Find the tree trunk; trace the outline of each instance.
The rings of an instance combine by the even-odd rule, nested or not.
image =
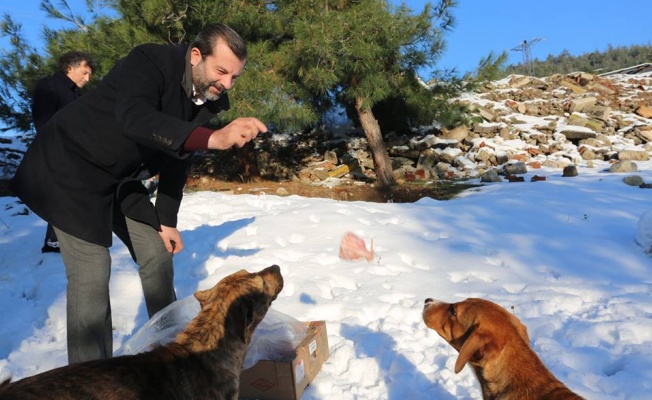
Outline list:
[[[363,100],[360,98],[356,98],[356,110],[363,130],[367,138],[371,151],[374,163],[376,176],[379,184],[381,188],[389,188],[395,185],[396,183],[392,170],[391,160],[385,147],[379,125],[372,112],[371,107],[363,106]]]
[[[252,140],[240,148],[236,149],[236,151],[242,171],[241,178],[244,182],[257,182],[261,178],[256,156],[255,145]]]

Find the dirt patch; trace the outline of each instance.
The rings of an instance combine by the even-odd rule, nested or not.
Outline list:
[[[385,203],[389,202],[402,203],[411,203],[425,197],[429,197],[438,200],[448,200],[465,190],[477,186],[455,182],[419,183],[407,183],[399,184],[390,190],[382,190],[372,184],[343,180],[337,186],[331,187],[323,185],[316,185],[296,180],[290,181],[260,181],[248,183],[225,182],[208,178],[190,178],[185,188],[190,191],[200,191],[207,190],[211,191],[228,192],[234,194],[265,194],[286,196],[295,195],[306,197],[316,197],[344,201],[359,201]]]

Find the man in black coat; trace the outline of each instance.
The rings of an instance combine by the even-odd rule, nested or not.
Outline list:
[[[70,51],[61,55],[58,60],[58,70],[53,74],[40,79],[35,86],[31,108],[34,126],[38,135],[42,131],[45,124],[56,112],[79,97],[80,91],[89,81],[94,68],[94,63],[89,53],[78,51]],[[59,252],[59,244],[51,224],[48,223],[42,252]]]
[[[219,113],[230,108],[226,93],[244,69],[247,51],[244,41],[234,30],[220,23],[205,27],[190,46],[147,44],[138,46],[116,64],[96,87],[56,114],[46,126],[44,135],[37,135],[24,157],[12,182],[15,193],[34,212],[53,225],[58,236],[68,281],[67,298],[68,358],[71,363],[112,356],[112,328],[109,296],[110,254],[113,232],[126,244],[138,266],[149,317],[174,301],[172,255],[182,250],[184,246],[177,224],[177,217],[189,168],[189,157],[194,150],[240,148],[268,128],[256,118],[238,118],[219,130],[202,127]],[[157,174],[160,179],[154,206],[142,181]]]

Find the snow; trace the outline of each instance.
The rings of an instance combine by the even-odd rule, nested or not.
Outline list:
[[[542,159],[543,169],[529,168],[524,182],[483,184],[445,202],[426,198],[410,204],[351,202],[289,196],[196,192],[185,195],[178,220],[186,248],[175,257],[175,285],[179,299],[187,299],[197,290],[211,287],[224,277],[243,268],[253,272],[274,264],[280,265],[286,284],[272,309],[302,321],[325,320],[331,355],[303,396],[303,400],[332,399],[481,399],[481,391],[469,366],[456,375],[453,370],[457,352],[422,322],[423,301],[428,297],[451,302],[479,296],[508,308],[527,326],[533,348],[552,373],[579,395],[591,400],[649,399],[652,383],[652,190],[624,184],[624,178],[637,174],[648,186],[652,181],[652,161],[635,161],[637,173],[610,173],[608,161],[584,161],[576,148],[559,132],[570,127],[564,117],[536,117],[514,113],[520,131],[539,134],[539,127],[556,122],[551,144],[559,150]],[[66,364],[65,275],[60,255],[40,252],[46,224],[13,197],[1,197],[0,208],[0,380],[24,378]],[[137,271],[125,246],[115,238],[111,284],[115,351],[136,335],[148,321]],[[341,238],[349,231],[361,237],[376,255],[372,262],[341,260],[338,255]],[[523,138],[508,140],[497,137],[473,139],[474,148],[502,155],[525,153],[529,146]],[[628,149],[652,152],[652,147],[622,137],[629,126],[607,137],[613,150]],[[464,169],[478,169],[468,158],[449,148],[437,151],[453,156]],[[612,112],[634,125],[649,125],[649,121],[632,113]],[[561,167],[577,164],[578,177],[563,177]],[[463,98],[496,107],[501,105],[466,93]],[[481,184],[477,173],[469,174],[471,183]],[[333,188],[339,180],[329,179],[321,183]],[[13,147],[24,150],[24,143],[13,139]],[[546,177],[545,181],[530,182],[532,176]]]
[[[487,298],[511,310],[528,328],[532,346],[552,372],[573,390],[588,399],[646,399],[652,389],[652,261],[649,252],[652,241],[652,190],[625,185],[624,174],[608,173],[608,164],[595,163],[593,169],[579,164],[577,177],[562,177],[559,169],[530,170],[523,183],[494,183],[468,190],[453,200],[439,201],[427,198],[411,204],[344,202],[327,199],[199,192],[186,195],[178,218],[186,249],[175,257],[175,286],[180,300],[215,284],[219,279],[240,269],[256,271],[273,264],[280,265],[286,284],[272,308],[302,321],[326,320],[331,355],[302,399],[481,399],[476,378],[468,366],[458,375],[452,372],[457,353],[422,322],[421,312],[425,297],[453,302],[469,297]],[[15,197],[2,197],[0,201],[0,378],[20,379],[65,364],[65,275],[60,255],[39,253],[46,224],[27,210]],[[111,287],[115,350],[147,323],[138,274],[125,246],[116,239],[112,251],[113,263]],[[349,230],[375,246],[373,262],[341,260],[338,256],[341,237]],[[652,182],[652,162],[636,162],[644,182]],[[533,174],[546,177],[547,181],[529,182]]]

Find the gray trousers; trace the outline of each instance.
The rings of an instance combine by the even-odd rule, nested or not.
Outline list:
[[[67,278],[67,340],[69,364],[91,360],[111,357],[113,353],[112,324],[109,290],[109,283],[111,271],[111,260],[108,248],[81,240],[54,227],[58,238]],[[133,259],[138,265],[147,311],[150,318],[157,312],[176,300],[173,282],[173,270],[172,253],[167,251],[157,231],[150,226],[125,217],[120,216],[121,220],[114,224],[114,232],[127,246]]]

